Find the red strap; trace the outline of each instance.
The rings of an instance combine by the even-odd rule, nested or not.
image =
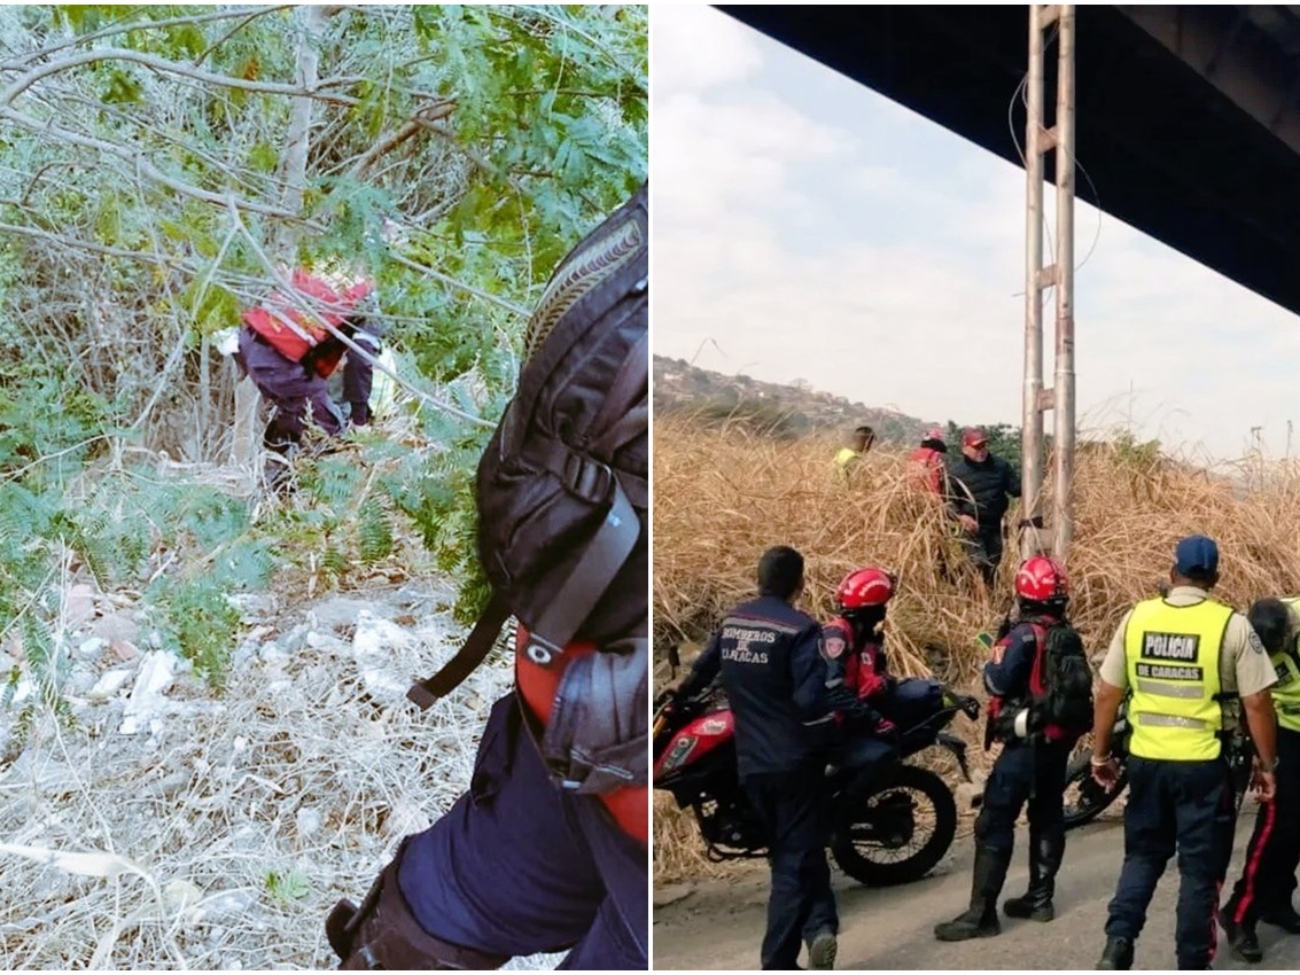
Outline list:
[[[1036,649],[1034,661],[1030,679],[1030,689],[1033,696],[1041,696],[1045,691],[1045,686],[1043,680],[1042,671],[1045,653],[1046,629],[1037,622],[1028,621],[1035,634]]]

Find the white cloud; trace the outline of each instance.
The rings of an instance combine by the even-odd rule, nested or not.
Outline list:
[[[693,93],[661,94],[656,90],[653,110],[655,125],[653,157],[658,218],[670,226],[710,224],[722,211],[742,213],[756,204],[764,208],[792,205],[793,166],[843,151],[844,144],[838,132],[814,123],[772,95],[742,95],[738,100],[708,101]]]
[[[841,77],[810,68],[802,58],[751,32],[744,40],[760,54],[735,58],[737,23],[714,10],[655,9],[652,163],[655,206],[653,335],[656,352],[690,359],[709,338],[698,365],[778,381],[807,378],[814,386],[874,405],[893,406],[924,419],[1020,423],[1023,372],[1024,172]],[[1079,414],[1087,422],[1119,422],[1132,413],[1140,434],[1187,445],[1202,442],[1219,456],[1236,453],[1257,424],[1280,447],[1294,401],[1293,380],[1280,365],[1300,355],[1300,323],[1291,315],[1108,216],[1095,251],[1076,275],[1076,364]],[[1076,210],[1076,263],[1093,245],[1098,211],[1082,204]],[[1054,304],[1045,304],[1045,379],[1051,384]],[[714,74],[693,64],[699,51],[732,50]]]
[[[705,6],[684,6],[668,11],[661,5],[651,8],[651,75],[655,89],[666,93],[680,89],[690,90],[743,80],[755,73],[763,61],[755,34],[742,24]]]

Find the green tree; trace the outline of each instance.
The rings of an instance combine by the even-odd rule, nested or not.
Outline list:
[[[11,41],[0,61],[0,361],[27,364],[29,373],[60,377],[105,399],[137,439],[195,460],[225,457],[235,375],[206,342],[264,292],[279,260],[345,261],[380,283],[380,306],[420,377],[445,382],[472,370],[488,384],[475,409],[493,419],[515,375],[522,321],[553,266],[580,234],[627,196],[647,175],[646,10],[639,7],[461,7],[391,6],[348,8],[54,6],[2,8],[0,30]]]

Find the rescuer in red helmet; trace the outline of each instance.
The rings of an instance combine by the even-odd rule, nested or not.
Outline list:
[[[1000,934],[997,903],[1013,853],[1015,823],[1027,803],[1030,834],[1030,878],[1026,895],[1004,902],[1006,916],[1046,922],[1054,918],[1053,894],[1065,847],[1063,799],[1068,758],[1079,736],[1092,727],[1092,673],[1080,638],[1066,618],[1070,587],[1064,567],[1054,558],[1038,554],[1021,563],[1014,584],[1020,619],[993,647],[983,672],[989,697],[987,746],[995,739],[1004,744],[985,786],[982,808],[975,825],[976,847],[970,908],[953,920],[938,925],[934,932],[940,941],[957,941]]]
[[[298,268],[291,276],[290,288],[273,292],[261,304],[244,312],[235,359],[274,410],[263,437],[266,449],[290,456],[296,451],[309,424],[330,436],[338,436],[348,425],[361,426],[369,422],[374,367],[368,359],[352,352],[326,325],[341,333],[372,358],[379,356],[382,329],[373,312],[374,285],[366,279],[337,283],[323,277]],[[331,398],[328,380],[341,363],[343,367],[343,393],[348,413]]]
[[[946,446],[942,429],[936,426],[929,429],[925,434],[918,447],[909,457],[909,474],[916,485],[940,497],[944,493]]]

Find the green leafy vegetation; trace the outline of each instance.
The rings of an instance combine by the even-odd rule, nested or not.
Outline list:
[[[220,689],[243,626],[231,596],[265,588],[285,572],[318,588],[345,585],[395,559],[448,572],[462,588],[457,617],[470,621],[487,597],[475,547],[473,479],[479,455],[515,386],[527,314],[554,266],[580,236],[634,191],[647,175],[647,10],[643,7],[392,6],[311,8],[89,5],[0,8],[0,67],[11,95],[0,141],[0,600],[0,647],[14,654],[0,702],[25,729],[43,704],[58,708],[68,649],[61,621],[63,593],[74,580],[120,594],[143,613],[159,641]],[[377,282],[378,314],[406,382],[481,424],[403,394],[386,430],[359,434],[339,452],[302,457],[294,464],[292,498],[260,505],[221,471],[236,450],[236,368],[215,349],[215,339],[266,292],[276,267],[299,263],[365,274]],[[41,690],[13,704],[25,676]],[[309,67],[317,80],[308,90],[297,81]],[[411,552],[407,538],[420,538],[428,551]]]

